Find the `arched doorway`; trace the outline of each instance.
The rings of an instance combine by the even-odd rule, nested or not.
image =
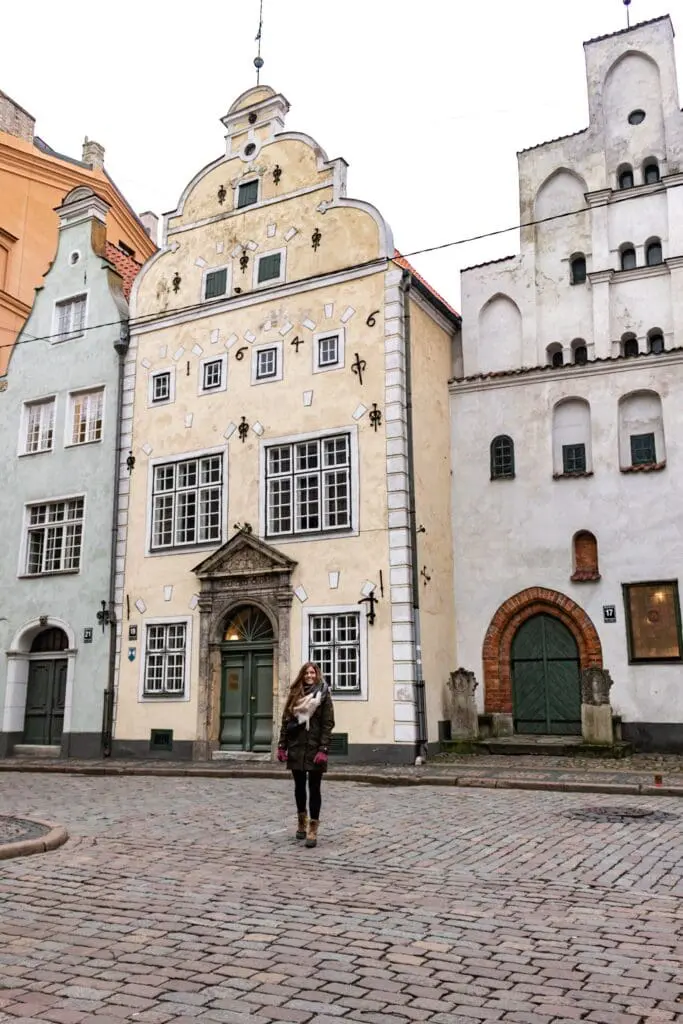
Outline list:
[[[263,752],[271,751],[273,723],[273,657],[274,635],[272,623],[264,611],[253,605],[241,605],[231,611],[226,621],[221,644],[221,686],[219,743],[221,749]]]
[[[517,630],[512,641],[511,662],[514,728],[516,733],[552,735],[580,735],[582,730],[581,717],[580,660],[578,645],[570,629],[557,618],[548,614],[536,614],[526,620]]]
[[[23,744],[46,746],[57,746],[61,744],[65,714],[68,668],[68,659],[65,653],[70,646],[66,632],[58,627],[49,627],[37,633],[33,639],[28,656],[29,663],[23,735]]]

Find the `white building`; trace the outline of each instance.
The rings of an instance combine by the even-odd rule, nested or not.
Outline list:
[[[460,663],[477,674],[480,721],[494,733],[581,734],[589,741],[610,741],[613,717],[621,720],[622,736],[642,748],[683,749],[683,673],[679,585],[683,564],[683,119],[678,100],[672,23],[666,16],[585,44],[590,127],[518,154],[521,223],[521,254],[463,271],[462,277],[463,351],[461,373],[451,384],[457,640]]]

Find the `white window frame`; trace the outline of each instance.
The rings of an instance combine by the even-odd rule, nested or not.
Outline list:
[[[31,456],[54,451],[57,421],[57,395],[51,395],[24,402],[22,406],[17,456]],[[52,405],[52,438],[49,446],[31,451],[27,450],[29,416],[31,408],[38,406],[47,406]],[[41,435],[42,433],[42,415],[41,417]]]
[[[145,557],[164,557],[181,555],[204,549],[218,547],[227,540],[229,474],[228,476],[228,450],[227,445],[156,458],[148,462],[147,501],[145,541]],[[154,477],[156,466],[207,457],[221,454],[223,461],[223,492],[221,506],[222,523],[221,535],[218,539],[192,544],[156,548],[152,547]]]
[[[284,352],[282,339],[255,346],[252,350],[251,381],[252,385],[263,385],[283,380],[283,372]],[[258,353],[266,350],[275,350],[276,354],[276,372],[273,376],[261,377],[257,377],[258,363]]]
[[[356,424],[349,426],[265,439],[261,439],[259,453],[259,535],[268,542],[278,546],[291,543],[329,542],[331,537],[345,538],[359,535],[360,495],[358,429]],[[324,531],[271,536],[267,534],[267,482],[266,478],[267,458],[267,449],[271,447],[327,438],[342,433],[349,434],[351,499],[351,522],[349,527],[341,530]]]
[[[100,443],[104,440],[106,423],[105,419],[106,411],[106,387],[102,385],[78,389],[68,393],[66,409],[64,432],[64,447],[83,447]],[[99,439],[93,440],[78,441],[73,439],[73,428],[74,400],[80,396],[102,392],[102,419],[101,434]]]
[[[201,302],[215,302],[224,299],[230,295],[232,286],[232,267],[230,263],[213,267],[207,267],[203,270],[201,286]],[[222,270],[226,270],[226,284],[224,294],[207,298],[205,297],[206,285],[206,280],[208,275]]]
[[[199,366],[198,391],[198,395],[208,395],[226,391],[227,387],[227,371],[228,367],[227,360],[227,353],[211,355],[201,360]],[[212,363],[221,363],[221,378],[219,386],[204,388],[204,369],[206,365]]]
[[[319,332],[313,335],[313,373],[326,372],[345,368],[345,331],[343,327],[339,327],[328,331]],[[337,359],[334,363],[321,365],[319,359],[319,343],[321,340],[336,336],[337,340]]]
[[[175,366],[152,371],[148,374],[148,387],[147,404],[149,408],[159,407],[174,403],[175,401]],[[154,383],[156,378],[165,374],[169,374],[169,395],[166,399],[154,401]]]
[[[84,290],[61,297],[55,300],[53,310],[53,326],[52,339],[53,343],[61,343],[83,337],[87,329],[88,316],[89,310],[89,290]],[[79,299],[84,299],[83,328],[77,332],[67,332],[63,335],[59,335],[59,307],[70,302],[74,302]]]
[[[17,577],[24,579],[44,579],[48,577],[64,575],[77,575],[82,572],[85,552],[85,531],[87,515],[87,499],[84,493],[53,497],[52,496],[24,503],[23,522],[18,564]],[[83,508],[80,553],[78,568],[61,569],[38,573],[28,573],[28,561],[29,545],[28,540],[30,525],[30,509],[42,505],[52,505],[75,500],[83,500]]]
[[[259,253],[255,255],[254,261],[252,286],[254,290],[267,288],[279,284],[284,283],[286,278],[286,264],[287,248],[280,248]],[[258,272],[261,261],[265,258],[274,256],[280,254],[280,272],[277,278],[272,278],[262,282],[258,282]]]
[[[255,207],[261,202],[262,194],[262,181],[260,176],[256,175],[251,175],[239,181],[234,188],[233,207],[235,212],[241,212]],[[240,187],[255,183],[257,184],[257,199],[252,203],[242,206],[238,206]],[[254,158],[256,154],[254,154],[250,159]]]
[[[193,616],[178,616],[150,617],[143,620],[140,627],[142,632],[138,691],[138,703],[153,704],[170,702],[175,703],[188,703],[191,698],[191,678],[192,638]],[[180,695],[164,694],[156,696],[147,694],[145,690],[146,663],[147,653],[147,626],[154,626],[177,625],[185,625],[186,633],[184,693]]]
[[[342,691],[333,691],[334,701],[351,702],[368,701],[368,641],[369,637],[365,605],[339,605],[311,607],[307,605],[303,607],[302,625],[301,663],[309,662],[309,651],[310,619],[315,616],[326,615],[356,614],[360,613],[360,630],[359,634],[360,650],[360,692],[350,693]]]

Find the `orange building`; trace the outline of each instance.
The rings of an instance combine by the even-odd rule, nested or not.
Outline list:
[[[40,286],[56,250],[58,231],[58,218],[55,210],[69,191],[81,184],[88,184],[110,207],[107,219],[107,241],[141,264],[156,251],[157,218],[151,212],[136,216],[104,168],[104,148],[95,142],[85,139],[81,161],[56,152],[34,134],[35,119],[5,94],[0,91],[0,377],[6,372],[12,347],[33,303],[35,287]]]

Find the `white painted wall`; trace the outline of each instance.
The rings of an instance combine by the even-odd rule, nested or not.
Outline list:
[[[673,665],[628,665],[622,583],[683,577],[683,534],[679,520],[683,499],[683,352],[672,351],[683,346],[683,118],[677,96],[672,27],[668,17],[585,45],[590,116],[588,129],[518,154],[521,222],[544,221],[521,230],[521,254],[462,272],[463,366],[451,389],[458,662],[482,678],[482,643],[494,613],[505,600],[527,587],[542,586],[561,591],[586,610],[601,635],[605,667],[613,674],[612,706],[628,721],[683,723],[683,668]],[[651,420],[657,401],[661,399],[662,427],[657,426],[657,459],[666,450],[666,468],[656,473],[621,473],[631,423]],[[572,538],[578,530],[589,530],[598,538],[601,581],[572,584]],[[578,429],[588,431],[587,456],[591,477],[555,479],[562,447]],[[497,434],[509,434],[515,441],[516,477],[511,480],[490,481],[489,444]],[[572,285],[569,260],[577,252],[587,257],[588,281]],[[664,263],[645,267],[645,246],[654,237],[662,240]],[[620,270],[620,247],[628,241],[636,247],[637,269]],[[642,167],[651,158],[657,158],[663,181],[643,186]],[[641,353],[637,359],[621,359],[622,336],[635,333]],[[648,354],[647,333],[656,327],[665,335],[665,354]],[[618,171],[625,163],[634,167],[635,188],[618,190]],[[554,410],[559,401],[578,398],[588,403],[591,415],[578,424],[576,403]],[[580,338],[588,345],[588,365],[573,365],[572,346]],[[565,366],[549,367],[548,346],[562,346]],[[647,113],[642,125],[630,126],[627,115],[638,107]],[[603,623],[603,604],[617,606],[616,624]],[[621,402],[628,394],[649,391],[654,396]],[[477,690],[483,711],[483,686]]]

